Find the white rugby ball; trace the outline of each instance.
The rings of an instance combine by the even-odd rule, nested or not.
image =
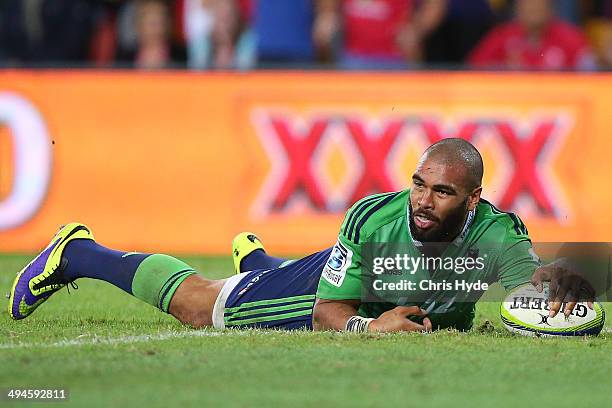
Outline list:
[[[578,302],[572,313],[566,318],[563,312],[563,304],[560,311],[554,318],[549,318],[548,293],[548,283],[544,283],[542,293],[538,293],[534,286],[529,283],[513,289],[506,297],[500,306],[501,321],[508,330],[527,336],[573,336],[598,335],[602,329],[605,321],[605,311],[600,303],[594,302],[593,309],[589,309],[586,302]]]

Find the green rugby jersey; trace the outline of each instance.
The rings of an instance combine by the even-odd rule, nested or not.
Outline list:
[[[475,313],[475,302],[484,292],[464,292],[465,284],[500,282],[508,290],[528,281],[535,269],[541,264],[533,251],[527,230],[521,220],[514,214],[501,211],[482,198],[475,210],[470,213],[462,231],[456,239],[437,255],[438,259],[452,262],[448,264],[423,264],[412,268],[410,272],[373,274],[373,257],[407,256],[416,260],[423,257],[421,243],[412,239],[409,226],[408,202],[410,189],[399,192],[385,193],[366,197],[353,205],[347,213],[340,230],[338,240],[322,273],[317,292],[317,298],[344,300],[361,300],[359,315],[376,318],[382,313],[399,305],[416,305],[428,311],[433,325],[440,328],[453,327],[460,329],[470,329]],[[396,283],[400,280],[413,282],[410,290],[404,289],[377,292],[371,297],[372,287],[378,289],[386,282]],[[471,259],[479,266],[466,271],[459,266],[458,258]],[[458,291],[455,286],[456,282],[464,282]],[[433,285],[424,288],[419,285]]]

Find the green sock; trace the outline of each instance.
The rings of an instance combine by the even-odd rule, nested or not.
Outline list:
[[[197,273],[194,269],[185,263],[177,259],[167,255],[157,254],[153,254],[144,259],[137,268],[132,283],[132,292],[134,296],[154,306],[167,313],[171,299],[179,285],[188,277]]]

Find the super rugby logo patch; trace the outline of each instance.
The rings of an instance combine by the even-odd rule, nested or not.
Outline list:
[[[325,266],[322,273],[323,278],[336,287],[340,287],[342,284],[346,275],[347,270],[351,264],[353,252],[345,246],[339,241],[337,241]]]

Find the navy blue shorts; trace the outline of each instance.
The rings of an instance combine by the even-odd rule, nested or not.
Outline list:
[[[330,248],[274,269],[259,269],[233,276],[227,281],[218,298],[213,313],[213,323],[215,327],[266,328],[275,328],[289,330],[303,329],[312,330],[312,312],[320,276],[331,252]]]

